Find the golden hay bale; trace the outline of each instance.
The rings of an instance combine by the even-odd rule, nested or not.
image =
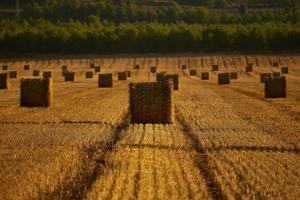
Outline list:
[[[159,81],[165,81],[172,80],[173,84],[173,89],[175,90],[179,90],[179,78],[178,74],[166,74],[166,72],[161,72],[156,75],[156,80]]]
[[[43,77],[44,79],[48,78],[52,78],[52,72],[50,71],[47,71],[43,72]]]
[[[201,80],[209,80],[209,72],[202,72],[201,75]]]
[[[75,72],[65,72],[65,73],[64,77],[66,82],[70,81],[71,82],[75,82]]]
[[[17,71],[10,71],[9,74],[9,78],[14,79],[18,78],[17,77]]]
[[[86,73],[86,79],[93,79],[93,72],[89,71],[87,72]]]
[[[272,66],[277,67],[280,65],[279,62],[275,61],[277,62],[273,62],[272,65]]]
[[[91,63],[90,66],[90,68],[95,68],[95,64],[93,63]]]
[[[134,67],[135,70],[139,70],[140,69],[140,65],[138,64],[137,63]]]
[[[221,85],[226,84],[230,84],[230,74],[228,73],[219,73],[218,76],[218,84]]]
[[[182,71],[183,70],[187,69],[187,65],[186,64],[182,64],[181,67]]]
[[[151,66],[153,67],[150,67],[150,72],[152,73],[156,73],[157,70],[155,66]]]
[[[274,78],[277,78],[281,76],[281,73],[279,72],[273,72],[272,75]]]
[[[30,70],[30,66],[28,65],[24,65],[24,70]]]
[[[190,72],[190,76],[196,76],[197,74],[197,70],[193,69],[191,69]]]
[[[212,64],[212,71],[218,71],[219,69],[219,65],[218,64],[214,64],[213,66]]]
[[[127,77],[131,77],[131,71],[126,71],[126,73]]]
[[[1,73],[0,76],[0,89],[9,89],[10,83],[9,85],[8,74],[6,73]]]
[[[289,72],[289,68],[287,67],[282,67],[281,69],[281,73],[284,74],[288,74]]]
[[[51,106],[53,99],[53,92],[52,79],[41,79],[38,78],[34,79],[21,79],[21,88],[20,93],[21,91],[21,97],[20,106],[23,107],[47,107]]]
[[[118,72],[118,80],[127,80],[127,73],[125,72]]]
[[[3,65],[2,68],[2,70],[8,70],[8,65]]]
[[[260,82],[263,83],[268,79],[272,77],[272,74],[270,73],[261,73],[260,76]]]
[[[62,71],[63,71],[67,70],[67,66],[65,65],[62,66]]]
[[[245,66],[245,71],[248,72],[252,72],[253,70],[253,64],[247,64],[246,68]]]
[[[236,72],[231,72],[230,75],[230,79],[238,79],[238,73]]]
[[[286,78],[284,77],[276,77],[274,78],[270,78],[266,79],[265,84],[265,97],[268,98],[286,98],[287,94],[286,93]]]
[[[174,117],[173,105],[172,96],[172,81],[167,81],[157,82],[135,83],[130,83],[129,88],[129,98],[131,118],[131,123],[139,123],[168,124],[173,123]]]
[[[40,75],[40,71],[38,70],[33,70],[33,76],[38,77]]]
[[[95,73],[97,73],[101,71],[101,67],[99,66],[95,66],[94,69],[95,69]]]
[[[108,73],[106,74],[99,74],[98,79],[98,87],[101,88],[109,87],[113,87],[113,75],[112,73]]]

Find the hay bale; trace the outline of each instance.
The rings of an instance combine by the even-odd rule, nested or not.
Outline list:
[[[127,77],[131,77],[131,71],[126,71],[126,73]]]
[[[289,72],[289,68],[287,67],[282,67],[281,69],[281,73],[284,74],[288,74]]]
[[[218,83],[219,85],[230,84],[230,74],[228,73],[219,73],[218,76]]]
[[[187,69],[187,65],[186,64],[182,64],[181,67],[182,70],[186,70]]]
[[[140,65],[138,64],[137,63],[134,67],[135,70],[139,70],[140,69]]]
[[[236,72],[231,72],[230,75],[230,79],[238,79],[238,73]]]
[[[284,77],[277,77],[275,78],[270,78],[266,79],[265,84],[265,97],[268,98],[286,98],[287,94],[286,93],[286,78]]]
[[[270,73],[261,73],[260,76],[260,81],[261,83],[265,83],[266,80],[272,77],[272,74]]]
[[[40,75],[40,71],[38,70],[33,70],[33,76],[38,77]]]
[[[95,68],[95,64],[93,63],[91,63],[90,66],[90,68]]]
[[[156,76],[156,80],[159,81],[165,81],[172,80],[173,84],[173,89],[175,90],[179,90],[179,78],[178,74],[166,74],[166,72],[160,72],[162,73],[158,73]]]
[[[10,71],[9,74],[9,78],[14,79],[18,78],[17,77],[17,71]]]
[[[24,70],[30,70],[30,66],[28,65],[24,65]]]
[[[277,78],[281,76],[281,73],[279,72],[273,72],[272,74],[274,78]]]
[[[101,71],[101,67],[99,66],[95,66],[94,69],[95,69],[95,73],[97,73]]]
[[[202,72],[201,75],[201,80],[209,80],[209,72]]]
[[[150,67],[150,72],[152,73],[156,73],[157,70],[155,66],[151,66],[153,67]]]
[[[52,72],[50,71],[46,71],[44,72],[43,73],[43,78],[46,79],[52,78]]]
[[[52,80],[51,78],[49,79],[22,79],[21,82],[21,97],[20,106],[23,107],[50,107],[53,101],[53,93]]]
[[[272,65],[274,67],[278,67],[279,66],[279,62],[273,62]]]
[[[89,71],[87,72],[86,73],[86,79],[93,79],[93,72]]]
[[[196,76],[197,75],[197,71],[195,69],[191,69],[190,72],[190,76]]]
[[[67,73],[66,71],[64,77],[66,82],[69,82],[67,81],[71,82],[75,82],[75,72],[71,72],[67,71]]]
[[[214,64],[213,66],[212,64],[212,71],[218,71],[219,69],[219,65],[218,64]]]
[[[64,71],[68,70],[66,65],[63,65],[62,67],[62,71]]]
[[[100,88],[113,87],[113,74],[111,73],[107,73],[109,74],[99,74],[98,79],[98,87]]]
[[[0,89],[9,89],[9,85],[8,74],[6,73],[1,73],[0,76]]]
[[[3,65],[2,68],[2,70],[8,70],[8,65]]]
[[[117,76],[118,74],[118,79],[119,81],[123,80],[127,80],[127,73],[125,72],[118,72]]]
[[[130,92],[129,96],[131,119],[131,123],[144,123],[142,124],[150,123],[157,124],[155,123],[162,124],[168,124],[173,123],[174,116],[172,96],[172,81],[167,81],[158,82],[136,83],[130,83],[129,88],[129,92]]]
[[[253,64],[249,64],[245,67],[245,71],[248,72],[253,72]]]

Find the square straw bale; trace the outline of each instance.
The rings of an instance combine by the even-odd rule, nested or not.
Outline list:
[[[95,64],[93,63],[91,63],[90,66],[90,68],[95,68]]]
[[[52,72],[50,71],[46,71],[44,72],[43,73],[43,78],[46,78],[44,79],[48,78],[52,78]]]
[[[127,73],[125,72],[118,72],[117,76],[118,74],[118,80],[127,80]]]
[[[279,62],[274,62],[273,61],[272,66],[277,67],[280,65]]]
[[[105,74],[99,74],[98,79],[98,87],[101,88],[113,87],[113,75],[112,73],[109,73]]]
[[[40,75],[40,71],[38,70],[33,70],[33,76],[38,77]]]
[[[63,65],[62,67],[62,71],[67,70],[68,70],[66,65]]]
[[[24,70],[30,70],[30,66],[28,65],[24,65]]]
[[[266,79],[265,84],[265,97],[268,98],[286,98],[287,94],[286,93],[286,87],[287,83],[286,82],[286,78],[284,77],[278,77],[274,78],[270,78]]]
[[[131,71],[126,71],[126,73],[127,77],[131,77]]]
[[[173,123],[174,117],[173,105],[172,96],[172,88],[173,88],[171,79],[168,81],[157,82],[135,83],[130,83],[129,88],[129,95],[131,119],[131,123],[141,123],[145,124],[147,123],[158,124],[156,123],[163,124],[168,124]]]
[[[101,67],[99,66],[95,66],[94,69],[95,69],[95,73],[97,73],[101,71]]]
[[[260,76],[260,82],[263,83],[268,79],[272,77],[272,74],[270,73],[261,73]]]
[[[64,77],[66,82],[69,82],[67,81],[71,82],[75,82],[75,72],[65,72],[65,73]]]
[[[0,89],[9,89],[9,87],[10,83],[9,85],[8,74],[6,73],[1,73],[0,76]]]
[[[191,69],[190,72],[190,76],[196,76],[197,74],[197,70],[193,69]]]
[[[156,80],[159,81],[165,81],[172,80],[173,84],[173,89],[175,90],[179,90],[179,78],[178,74],[168,74],[165,72],[161,72],[156,75]]]
[[[89,71],[87,72],[86,73],[86,79],[93,79],[93,72]]]
[[[209,72],[202,72],[201,75],[201,80],[209,80]]]
[[[249,64],[245,67],[245,71],[248,72],[253,72],[253,64]]]
[[[218,71],[219,69],[219,65],[215,64],[213,65],[212,66],[212,71]]]
[[[150,72],[152,73],[156,73],[157,70],[155,66],[151,66],[153,67],[150,67]]]
[[[219,73],[218,76],[218,83],[219,85],[230,84],[230,74],[228,73]]]
[[[2,70],[8,70],[8,65],[3,65],[2,68]]]
[[[236,72],[231,72],[230,75],[230,79],[238,79],[238,73]]]
[[[139,70],[140,69],[140,65],[138,64],[137,63],[134,67],[135,70]]]
[[[20,94],[21,92],[20,105],[22,107],[50,107],[53,101],[53,90],[52,79],[42,79],[37,78],[33,79],[21,79],[21,87]]]
[[[186,70],[187,69],[187,65],[186,64],[182,64],[181,67],[182,70]]]
[[[14,79],[18,78],[17,77],[17,71],[10,71],[9,74],[9,78]]]
[[[289,72],[289,68],[287,67],[282,67],[281,69],[281,73],[284,74],[288,74]]]

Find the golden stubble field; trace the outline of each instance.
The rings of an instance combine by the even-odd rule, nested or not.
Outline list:
[[[7,64],[10,70],[18,70],[18,80],[11,80],[11,89],[0,91],[0,199],[191,199],[300,199],[300,56],[296,55],[264,56],[260,55],[246,56],[220,56],[163,57],[126,57],[83,59],[19,60],[3,60],[0,65]],[[132,81],[154,81],[156,76],[148,72],[151,66],[156,66],[158,71],[166,71],[180,74],[179,91],[174,91],[175,123],[170,125],[154,124],[128,124],[128,84]],[[54,84],[54,105],[49,108],[19,108],[19,83],[21,77],[31,77],[34,69],[52,71]],[[289,66],[287,78],[287,99],[264,99],[264,85],[259,82],[259,73],[280,71],[280,67],[271,67],[276,60],[283,66]],[[101,66],[101,72],[114,72],[114,88],[102,89],[97,87],[97,75],[91,80],[85,79],[85,71],[94,71],[88,67],[91,62]],[[217,86],[217,72],[210,72],[210,81],[200,81],[199,72],[210,71],[211,64],[218,64],[221,72],[229,71],[238,73],[239,78],[226,86]],[[76,82],[64,82],[61,72],[61,65],[67,65],[70,70],[76,72]],[[126,81],[116,81],[117,71],[131,70],[133,76]],[[182,71],[178,68],[185,63],[189,69],[196,69],[199,75],[191,77],[187,71]],[[245,64],[254,62],[254,71],[249,73],[244,72]],[[32,66],[30,71],[23,71],[24,64]],[[141,65],[141,70],[133,70],[135,64]]]

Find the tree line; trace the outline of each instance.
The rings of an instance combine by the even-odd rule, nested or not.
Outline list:
[[[55,24],[45,20],[24,21],[19,24],[15,22],[6,20],[0,21],[0,53],[4,55],[11,53],[19,54],[36,53],[66,53],[70,54],[85,53],[99,53],[103,54],[114,53],[145,53],[196,52],[255,51],[287,51],[300,50],[300,24],[278,23],[251,24],[247,25],[238,24],[236,25],[210,25],[188,24],[181,22],[167,24],[163,24],[155,22],[149,23],[124,23],[116,24],[108,22],[100,22],[95,19],[92,23],[83,23],[78,21],[60,22]]]

